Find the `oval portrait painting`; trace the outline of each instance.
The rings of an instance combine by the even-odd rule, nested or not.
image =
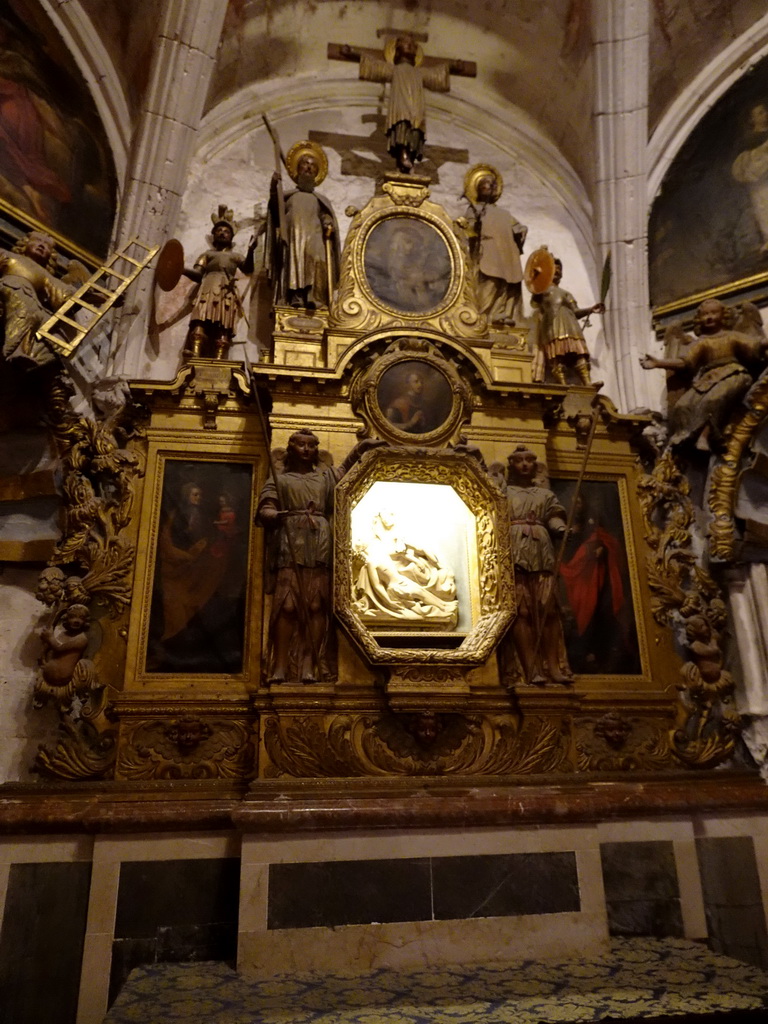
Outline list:
[[[378,385],[377,398],[382,415],[397,429],[406,433],[418,435],[429,433],[440,428],[450,416],[453,406],[453,395],[448,380],[438,369],[420,360],[415,359],[398,362],[383,373]]]
[[[410,313],[424,313],[438,307],[446,297],[451,284],[451,255],[446,241],[438,230],[426,221],[404,216],[390,216],[376,223],[367,237],[364,253],[364,269],[368,284],[374,296],[383,303],[399,311]]]

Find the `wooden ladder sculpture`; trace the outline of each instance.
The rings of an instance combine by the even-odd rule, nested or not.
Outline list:
[[[111,254],[106,263],[91,275],[42,325],[37,331],[37,337],[45,340],[57,354],[70,358],[86,336],[115,304],[141,272],[148,266],[158,251],[159,246],[147,246],[133,237],[123,248]],[[64,330],[54,334],[57,327]],[[99,296],[104,300],[99,303]]]

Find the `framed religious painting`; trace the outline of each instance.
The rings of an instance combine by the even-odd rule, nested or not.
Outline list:
[[[626,480],[620,479],[584,480],[576,495],[576,481],[552,479],[549,485],[566,509],[572,510],[572,524],[564,546],[559,566],[559,593],[569,663],[573,672],[580,676],[642,676],[647,670],[646,644],[631,524],[628,514]]]
[[[389,342],[387,349],[354,381],[351,393],[352,407],[363,416],[376,434],[395,443],[413,445],[443,444],[457,434],[461,426],[470,417],[472,399],[471,390],[453,364],[441,355],[436,343],[426,332],[394,335],[381,332],[381,339]]]
[[[258,682],[259,629],[252,628],[255,611],[254,533],[252,526],[257,469],[256,460],[236,454],[214,459],[201,453],[167,451],[150,458],[140,531],[144,544],[138,561],[129,650],[129,680],[162,688],[184,679],[192,686],[228,679]]]
[[[702,116],[659,181],[650,216],[648,246],[650,295],[659,327],[681,317],[689,318],[700,301],[713,294],[722,299],[747,299],[761,305],[768,294],[768,56],[751,66]]]
[[[457,293],[459,253],[455,238],[448,233],[440,220],[422,212],[405,213],[396,208],[368,220],[359,250],[361,258],[360,279],[364,291],[371,302],[390,313],[415,319],[434,315],[454,301]]]

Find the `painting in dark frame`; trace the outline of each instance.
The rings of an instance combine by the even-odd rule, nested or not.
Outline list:
[[[439,306],[447,294],[451,284],[452,265],[448,245],[440,232],[426,221],[404,216],[390,216],[375,224],[366,239],[364,254],[364,268],[369,287],[376,298],[387,305],[406,313],[425,313]]]
[[[46,16],[26,5],[22,16],[11,2],[0,14],[0,199],[17,211],[98,256],[106,256],[116,208],[115,170],[107,137],[93,101],[80,72]]]
[[[733,85],[703,117],[687,139],[670,166],[652,206],[649,228],[649,269],[652,305],[656,306],[670,303],[711,288],[727,285],[753,275],[768,272],[768,90],[768,58],[763,59]]]
[[[627,545],[621,513],[621,501],[617,483],[612,481],[583,481],[577,498],[572,527],[566,542],[559,570],[559,590],[564,622],[567,652],[571,669],[579,675],[637,675],[642,671],[633,598],[627,558]],[[552,480],[549,484],[565,508],[570,509],[574,499],[575,481]]]
[[[252,481],[252,468],[249,464],[200,461],[168,460],[165,465],[153,583],[146,660],[147,672],[187,674],[240,673],[244,666],[249,535]]]
[[[453,402],[451,387],[445,375],[435,367],[418,359],[398,361],[383,373],[378,383],[377,400],[382,414],[397,429],[409,434],[425,434],[438,429],[443,425],[451,413]]]

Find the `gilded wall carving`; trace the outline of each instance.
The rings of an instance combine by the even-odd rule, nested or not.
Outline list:
[[[519,714],[415,714],[405,715],[340,713],[325,715],[266,715],[263,728],[263,744],[268,760],[263,772],[264,778],[293,777],[332,777],[440,775],[519,775],[572,770],[567,722],[532,715],[521,723]]]
[[[249,777],[253,772],[255,764],[253,728],[247,721],[224,717],[194,714],[194,708],[176,717],[170,717],[176,709],[171,707],[170,714],[123,724],[115,774],[117,778],[133,780],[162,779],[240,779]]]
[[[34,691],[34,705],[53,704],[59,716],[60,732],[55,748],[41,747],[34,767],[43,774],[65,778],[102,778],[111,775],[115,754],[115,717],[110,702],[110,684],[120,683],[113,670],[121,671],[124,661],[125,613],[130,602],[135,548],[125,534],[132,520],[135,481],[142,473],[141,462],[131,443],[141,434],[130,412],[122,407],[102,418],[75,415],[69,402],[75,391],[64,373],[52,382],[48,403],[49,422],[62,466],[63,530],[49,567],[41,573],[37,597],[51,609],[49,625],[40,632],[44,648]],[[92,624],[97,620],[101,645],[109,649],[102,660],[94,644]],[[106,664],[110,679],[100,678]]]
[[[679,698],[677,718],[670,735],[670,744],[675,755],[688,767],[711,768],[732,756],[741,721],[733,701],[734,685],[729,673],[723,670],[722,639],[726,624],[726,611],[719,588],[694,551],[692,533],[695,514],[688,481],[675,455],[668,447],[653,468],[639,483],[638,490],[650,552],[647,559],[652,612],[657,624],[674,629],[681,645],[686,649],[688,660],[682,667],[678,684]]]

